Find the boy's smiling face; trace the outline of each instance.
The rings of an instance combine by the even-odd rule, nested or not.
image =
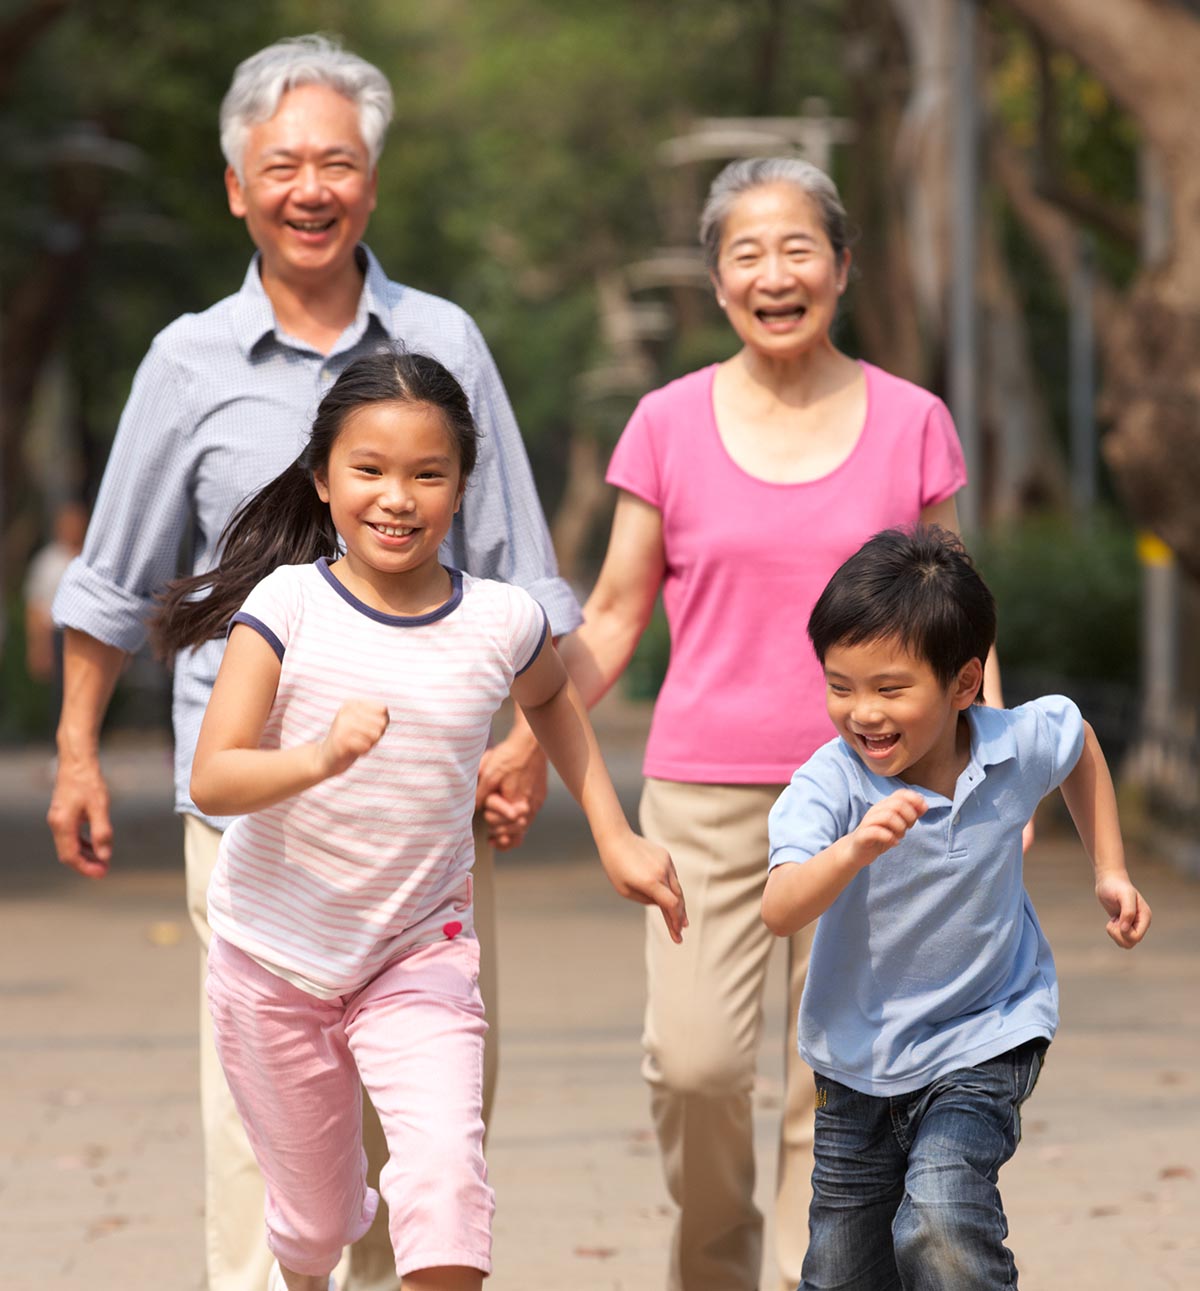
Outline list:
[[[898,641],[890,638],[829,647],[824,662],[827,709],[836,729],[875,775],[894,776],[949,796],[969,756],[969,733],[964,725],[960,731],[959,715],[972,703],[982,683],[982,662],[976,658],[968,662],[948,685],[943,684],[926,661],[915,656]]]

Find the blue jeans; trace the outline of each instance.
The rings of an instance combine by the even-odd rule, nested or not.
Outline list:
[[[1036,1039],[974,1067],[955,1070],[919,1090],[893,1098],[871,1097],[818,1074],[810,1235],[799,1291],[1004,1291],[1017,1288],[1017,1268],[1004,1242],[1008,1229],[997,1184],[999,1168],[1012,1157],[1020,1137],[1019,1107],[1034,1089],[1048,1043]]]

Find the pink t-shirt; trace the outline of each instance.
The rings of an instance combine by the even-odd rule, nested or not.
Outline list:
[[[786,783],[795,769],[835,733],[825,711],[823,677],[806,633],[810,610],[836,568],[879,530],[917,521],[923,508],[952,496],[967,480],[962,452],[950,415],[938,397],[864,362],[868,401],[864,426],[850,455],[827,476],[801,483],[770,483],[750,475],[733,461],[720,438],[713,409],[714,364],[644,396],[623,433],[608,468],[608,481],[653,505],[662,513],[666,568],[662,594],[671,635],[671,662],[655,707],[643,769],[648,776],[685,782],[750,784]]]

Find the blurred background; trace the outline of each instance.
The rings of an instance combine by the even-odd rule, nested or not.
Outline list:
[[[0,430],[0,589],[3,595],[0,744],[49,746],[56,711],[54,642],[45,607],[94,495],[134,370],[156,332],[182,312],[202,309],[239,286],[252,247],[225,204],[215,116],[236,62],[279,36],[324,29],[383,68],[395,88],[398,115],[384,152],[370,242],[393,278],[453,299],[475,316],[494,351],[518,414],[564,572],[585,593],[602,554],[614,497],[602,480],[609,453],[638,396],[670,378],[732,352],[736,340],[716,309],[694,239],[699,202],[716,169],[737,156],[796,152],[832,171],[856,229],[854,279],[839,322],[841,347],[942,394],[953,410],[973,474],[963,522],[999,602],[1008,701],[1059,688],[1078,698],[1121,773],[1126,800],[1165,854],[1200,873],[1198,742],[1200,595],[1200,4],[1193,0],[611,0],[600,5],[566,0],[218,0],[168,7],[153,0],[4,0],[0,16]],[[166,675],[142,658],[127,673],[109,718],[111,732],[161,732],[168,726]],[[661,622],[643,643],[629,682],[635,699],[653,696],[668,648]]]

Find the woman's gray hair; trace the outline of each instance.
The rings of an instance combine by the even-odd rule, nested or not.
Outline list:
[[[220,108],[220,141],[223,155],[240,180],[244,180],[242,166],[248,129],[270,119],[277,110],[282,97],[288,90],[307,85],[323,85],[335,90],[356,104],[360,129],[373,168],[379,161],[385,134],[393,114],[393,98],[390,83],[380,70],[327,37],[314,34],[285,39],[262,49],[239,64]]]
[[[729,213],[740,196],[751,189],[777,183],[793,184],[812,200],[816,206],[825,232],[839,261],[847,248],[849,239],[846,213],[835,185],[824,171],[802,158],[782,156],[746,159],[730,163],[714,178],[699,219],[699,234],[706,264],[711,272],[716,271],[725,226]]]

